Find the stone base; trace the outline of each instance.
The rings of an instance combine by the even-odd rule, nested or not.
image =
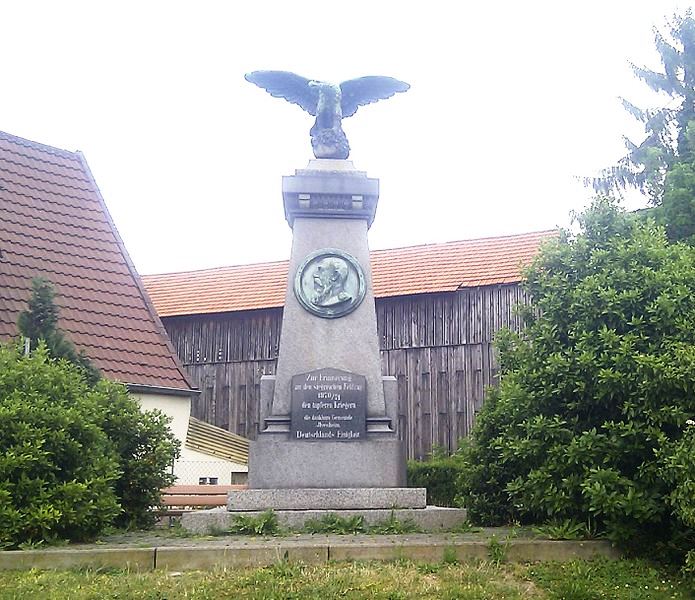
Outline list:
[[[362,516],[366,525],[376,525],[394,518],[401,522],[411,521],[423,532],[440,532],[454,529],[466,521],[467,513],[465,509],[428,506],[421,509],[392,509],[356,510],[286,510],[275,511],[279,524],[284,527],[301,530],[309,520],[318,520],[329,514],[334,514],[342,518]],[[184,513],[181,518],[181,525],[185,530],[198,534],[211,534],[230,529],[240,514],[257,517],[261,515],[263,511],[236,513],[221,508],[209,510]]]
[[[297,441],[288,441],[284,435],[274,436],[266,434],[249,443],[249,489],[322,488],[401,488],[406,487],[406,465],[401,441],[392,439],[359,442]]]
[[[426,505],[426,488],[352,488],[324,489],[310,488],[308,489],[258,489],[236,490],[229,492],[227,509],[232,512],[276,510],[293,510],[304,511],[319,508],[325,511],[359,509],[424,509]]]

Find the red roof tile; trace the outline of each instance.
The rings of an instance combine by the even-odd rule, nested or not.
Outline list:
[[[31,279],[43,276],[55,286],[60,315],[59,327],[96,365],[106,377],[135,385],[190,390],[190,386],[119,236],[88,167],[82,155],[29,141],[0,132],[0,318],[0,341],[17,336],[16,321],[31,295]]]
[[[373,286],[375,297],[384,297],[450,291],[460,288],[516,282],[520,281],[521,266],[528,264],[536,254],[542,241],[558,234],[553,230],[523,234],[381,250],[371,252]],[[158,312],[161,317],[247,310],[283,306],[285,297],[288,263],[283,261],[165,274],[143,276],[143,281]]]

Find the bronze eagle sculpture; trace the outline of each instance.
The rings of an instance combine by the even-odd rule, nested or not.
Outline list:
[[[245,75],[246,80],[264,89],[274,97],[279,97],[296,104],[316,118],[310,132],[313,151],[315,158],[347,159],[350,150],[347,138],[342,128],[342,119],[354,115],[359,107],[382,99],[386,99],[397,93],[407,91],[410,86],[406,83],[390,77],[378,76],[367,76],[335,84],[307,79],[291,72],[281,71],[255,71]]]

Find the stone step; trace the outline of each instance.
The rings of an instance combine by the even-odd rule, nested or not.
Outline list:
[[[280,525],[293,529],[302,529],[309,520],[319,520],[328,515],[335,515],[344,519],[362,516],[366,525],[376,525],[395,519],[402,523],[413,522],[419,530],[426,532],[440,532],[453,530],[466,521],[467,513],[465,509],[430,506],[423,508],[342,510],[274,510]],[[231,529],[239,515],[258,517],[262,515],[264,511],[231,512],[221,509],[195,511],[182,514],[181,525],[187,531],[198,534],[210,534]]]
[[[229,511],[237,512],[273,510],[277,511],[308,510],[317,509],[328,510],[375,509],[423,509],[426,505],[426,488],[300,488],[298,489],[257,489],[233,490],[228,493],[227,507]]]

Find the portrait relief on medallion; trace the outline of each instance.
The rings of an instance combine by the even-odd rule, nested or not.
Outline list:
[[[348,314],[360,304],[365,294],[365,281],[363,272],[356,259],[343,251],[335,249],[322,249],[309,255],[304,261],[297,271],[294,289],[297,299],[304,308],[315,315],[326,318],[335,318]]]

